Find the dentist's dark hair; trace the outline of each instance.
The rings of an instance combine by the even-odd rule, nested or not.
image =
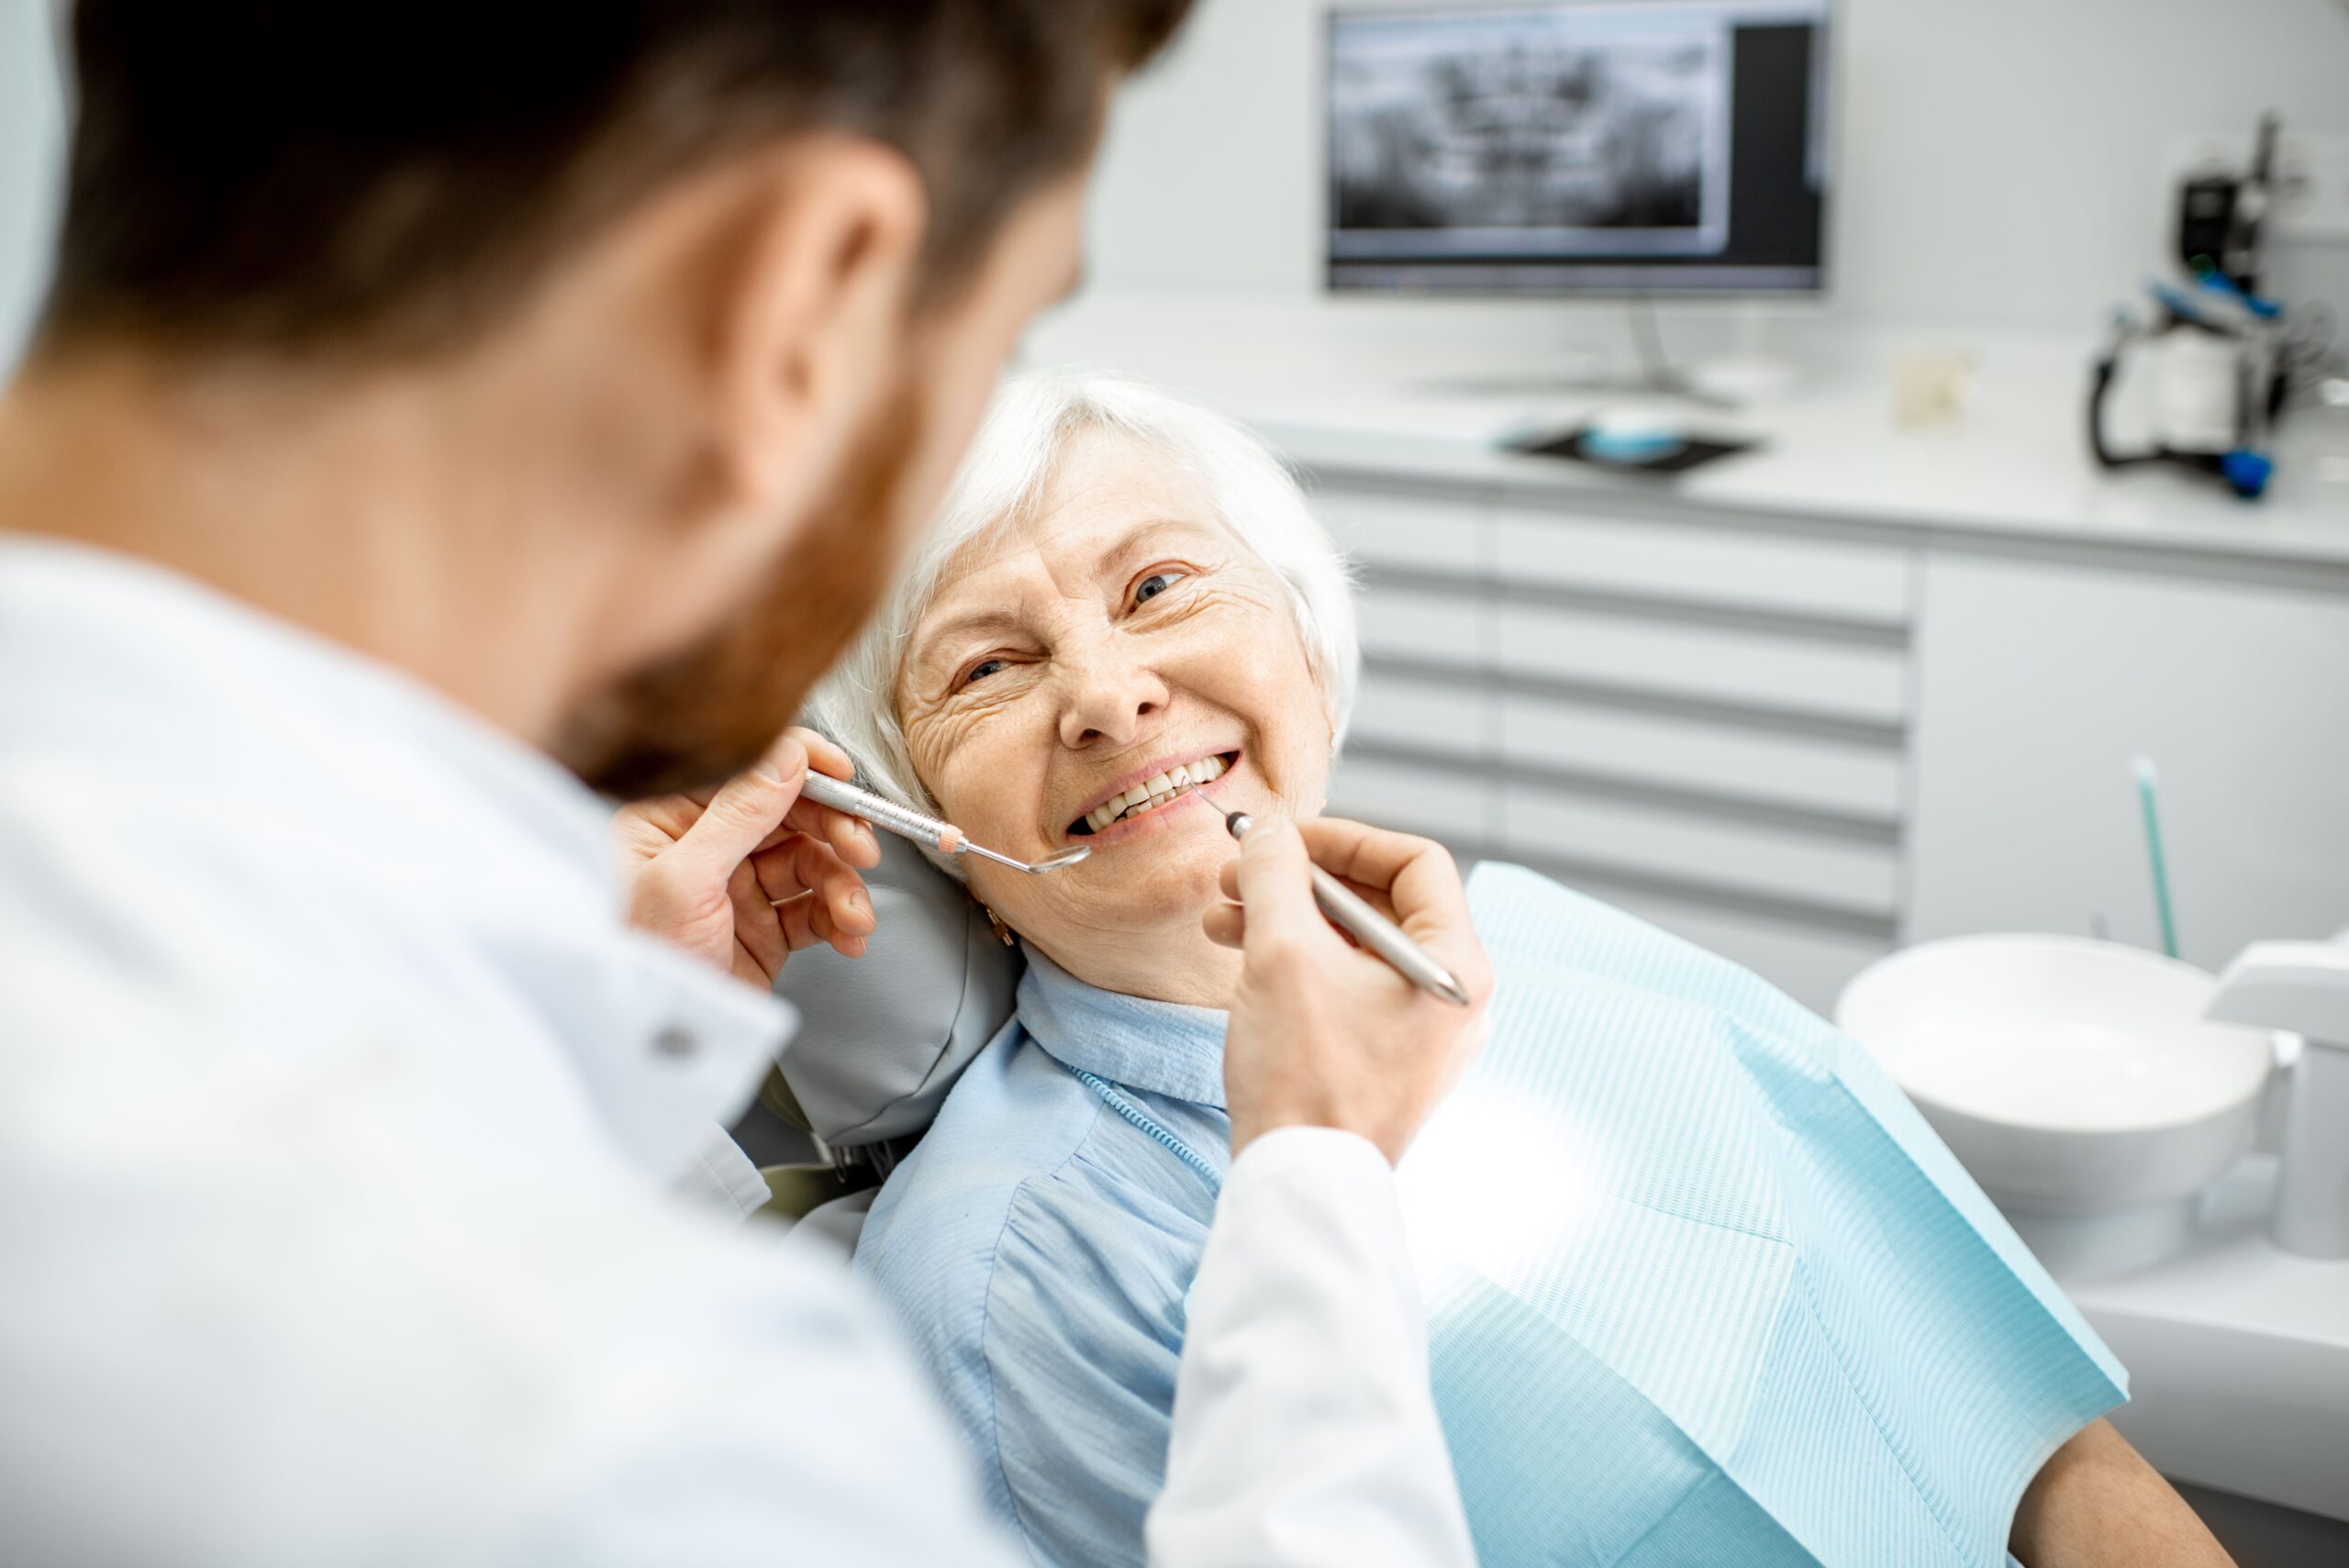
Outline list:
[[[429,351],[467,342],[515,308],[567,249],[685,172],[800,131],[843,130],[899,148],[922,174],[931,201],[920,305],[952,298],[1018,202],[1091,151],[1110,83],[1163,47],[1192,0],[570,0],[549,6],[502,0],[79,0],[71,27],[78,103],[57,269],[40,334],[45,350],[107,337],[168,349],[339,354]]]

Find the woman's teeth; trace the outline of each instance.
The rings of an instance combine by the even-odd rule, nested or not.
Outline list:
[[[1210,756],[1187,764],[1177,765],[1108,801],[1086,815],[1084,820],[1087,831],[1097,832],[1125,817],[1138,814],[1161,806],[1189,787],[1204,785],[1222,776],[1229,767],[1223,756]]]

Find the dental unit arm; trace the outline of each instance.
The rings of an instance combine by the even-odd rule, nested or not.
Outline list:
[[[2305,1047],[2284,1090],[2287,1095],[2279,1184],[2271,1227],[2276,1242],[2289,1251],[2325,1261],[2349,1258],[2349,940],[2328,941],[2262,941],[2245,948],[2223,973],[2205,1014],[2211,1019],[2297,1033]]]

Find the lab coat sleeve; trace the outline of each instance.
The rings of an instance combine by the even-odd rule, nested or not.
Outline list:
[[[1233,1162],[1189,1301],[1186,1337],[1177,1381],[1166,1485],[1147,1522],[1149,1562],[1160,1568],[1248,1563],[1252,1568],[1355,1568],[1368,1562],[1430,1568],[1474,1564],[1474,1548],[1431,1396],[1424,1317],[1408,1254],[1392,1168],[1368,1140],[1330,1129],[1285,1129],[1252,1142]]]

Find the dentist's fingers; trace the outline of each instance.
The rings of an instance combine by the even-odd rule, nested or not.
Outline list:
[[[806,748],[795,735],[786,734],[754,766],[721,785],[662,860],[669,874],[687,883],[720,883],[784,828],[785,816],[797,800],[808,762]]]
[[[810,766],[839,780],[848,781],[853,778],[853,762],[844,750],[818,732],[807,728],[795,726],[785,730],[785,738],[797,740],[806,751]]]
[[[793,805],[785,818],[787,827],[821,838],[851,866],[866,869],[879,864],[880,851],[875,829],[852,816],[803,798]],[[842,781],[853,780],[854,765],[846,751],[815,730],[796,727],[785,731],[785,738],[798,740],[806,750],[810,768]]]
[[[1301,836],[1315,862],[1360,889],[1379,889],[1391,918],[1474,992],[1489,973],[1489,962],[1475,934],[1462,879],[1451,853],[1435,841],[1326,816],[1300,825]]]
[[[1246,923],[1245,906],[1234,901],[1226,901],[1210,906],[1204,914],[1202,923],[1205,934],[1218,945],[1233,949],[1244,949]]]
[[[1338,880],[1387,918],[1395,918],[1394,906],[1386,888],[1356,882],[1341,875]],[[1220,889],[1225,898],[1237,901],[1239,897],[1238,863],[1236,860],[1226,863],[1221,872],[1219,881]]]
[[[1275,1129],[1297,1126],[1335,1128],[1364,1136],[1395,1162],[1480,1044],[1491,981],[1480,957],[1453,967],[1472,998],[1464,1009],[1427,995],[1376,958],[1349,946],[1321,915],[1310,888],[1308,837],[1286,821],[1266,818],[1244,839],[1235,880],[1245,907],[1239,917],[1221,905],[1203,917],[1209,934],[1240,940],[1245,959],[1230,1008],[1223,1064],[1234,1152]],[[1331,852],[1360,882],[1394,870],[1385,885],[1399,913],[1421,930],[1441,934],[1445,916],[1440,881],[1455,874],[1442,850],[1420,840],[1408,851],[1384,846],[1385,860]]]
[[[763,896],[751,862],[738,862],[729,880],[727,893],[732,909],[735,954],[731,967],[736,976],[751,984],[771,984],[789,952],[781,918]]]
[[[829,913],[818,894],[810,893],[774,906],[771,911],[780,922],[787,950],[795,953],[818,945],[828,945],[846,958],[862,958],[867,951],[867,938],[842,933],[834,927]]]
[[[799,797],[809,767],[841,777],[852,772],[847,755],[822,737],[796,728],[781,736],[757,765],[711,792],[671,795],[629,804],[615,813],[611,831],[626,883],[630,920],[752,984],[768,983],[792,949],[826,940],[844,952],[860,953],[873,927],[872,906],[854,868],[879,862],[879,843],[869,826]],[[778,897],[808,906],[776,913]],[[767,869],[753,862],[771,854],[777,863]]]
[[[847,865],[869,870],[880,863],[881,854],[876,830],[860,819],[803,797],[786,815],[784,832],[796,831],[823,839]]]
[[[752,856],[751,862],[763,897],[770,906],[789,912],[783,917],[792,951],[825,940],[850,956],[859,956],[876,922],[870,896],[861,878],[826,845],[803,836]]]
[[[1319,948],[1342,944],[1320,914],[1312,895],[1305,845],[1294,824],[1282,817],[1259,819],[1241,843],[1241,853],[1233,867],[1238,896],[1248,911],[1241,934],[1251,962],[1277,964],[1311,957]]]
[[[625,809],[673,842],[682,842],[722,797],[731,803],[744,797],[746,786],[768,768],[791,782],[803,778],[807,768],[843,779],[852,778],[854,767],[844,751],[815,731],[796,728],[786,730],[754,768],[726,784],[633,804]],[[875,830],[854,817],[797,795],[795,781],[792,795],[770,828],[745,854],[774,847],[794,833],[805,833],[825,840],[848,864],[866,869],[879,863],[880,851]],[[657,841],[643,852],[654,852],[667,846]]]

